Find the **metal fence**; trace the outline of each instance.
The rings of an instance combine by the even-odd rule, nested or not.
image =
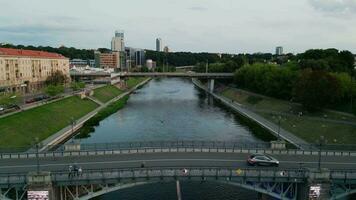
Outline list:
[[[309,150],[293,148],[295,149],[270,149],[270,143],[245,143],[217,141],[177,141],[173,142],[167,141],[154,141],[150,142],[129,142],[115,143],[93,144],[81,144],[71,143],[58,147],[51,147],[49,146],[47,151],[37,153],[36,149],[34,148],[26,152],[15,153],[7,152],[0,153],[0,159],[10,159],[8,158],[16,159],[20,158],[53,157],[76,156],[114,155],[119,154],[146,153],[160,153],[179,152],[183,153],[190,152],[199,152],[206,153],[210,152],[221,153],[261,153],[272,154],[295,155],[319,155],[319,151],[322,156],[356,156],[356,151],[347,151],[329,150],[324,145],[320,150],[314,147]]]

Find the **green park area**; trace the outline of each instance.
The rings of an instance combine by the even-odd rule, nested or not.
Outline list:
[[[109,101],[115,97],[123,93],[123,91],[119,89],[115,86],[111,85],[106,85],[108,86],[101,87],[94,90],[94,97],[101,102],[105,103]]]
[[[41,141],[71,124],[71,119],[79,119],[99,106],[90,100],[82,100],[78,97],[74,97],[70,97],[56,102],[51,103],[18,113],[0,119],[0,145],[1,149],[12,148],[27,148],[34,144],[36,137]]]
[[[134,87],[140,83],[147,79],[148,78],[142,77],[139,77],[135,78],[129,78],[127,81],[127,87],[130,89]]]
[[[220,94],[239,103],[276,124],[280,124],[282,128],[290,132],[311,143],[315,143],[322,134],[327,140],[327,144],[356,144],[356,117],[351,114],[328,110],[324,110],[312,113],[308,112],[299,104],[260,95],[234,88],[225,88]]]
[[[118,87],[112,85],[108,85],[95,89],[94,92],[94,98],[95,98],[101,102],[105,103],[116,97],[124,92],[124,90],[118,88]],[[143,77],[141,77],[129,78],[127,81],[127,88],[130,89],[134,87],[143,81],[147,79]]]

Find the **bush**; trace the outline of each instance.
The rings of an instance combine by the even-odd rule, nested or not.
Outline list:
[[[117,101],[112,103],[98,112],[97,114],[84,123],[82,127],[79,131],[79,134],[75,137],[78,138],[85,138],[90,137],[90,133],[94,132],[95,130],[94,126],[95,127],[99,125],[101,120],[102,120],[115,113],[122,108],[123,108],[129,98],[129,96],[126,96],[121,99]]]

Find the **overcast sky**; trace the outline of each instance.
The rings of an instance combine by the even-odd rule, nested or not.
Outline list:
[[[57,47],[61,45],[72,46],[79,48],[89,48],[110,47],[110,40],[117,28],[125,31],[126,46],[155,49],[155,37],[162,37],[164,45],[168,45],[174,51],[213,52],[229,53],[260,52],[273,52],[276,46],[282,45],[286,52],[296,53],[312,48],[325,48],[334,47],[340,49],[349,50],[356,53],[356,0],[128,0],[5,0],[0,0],[0,42],[30,45],[47,45]]]

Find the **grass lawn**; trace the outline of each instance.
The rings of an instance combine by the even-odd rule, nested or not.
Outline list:
[[[356,132],[356,126],[334,123],[313,120],[309,120],[302,117],[294,116],[282,116],[280,121],[281,127],[295,134],[310,143],[315,143],[319,138],[322,134],[327,140],[329,144],[356,144],[356,137],[355,139]],[[262,113],[256,112],[265,118],[277,124],[278,124],[278,116],[271,114]]]
[[[135,77],[133,78],[129,78],[127,81],[127,85],[129,89],[130,87],[130,89],[134,87],[138,84],[147,79],[148,78],[142,77]]]
[[[282,113],[281,121],[281,127],[287,130],[305,140],[311,143],[315,143],[318,138],[322,135],[327,139],[329,144],[356,144],[356,126],[331,122],[325,122],[324,119],[337,120],[351,122],[356,122],[356,117],[341,113],[329,111],[322,111],[315,113],[309,113],[305,111],[301,105],[289,103],[290,102],[263,96],[232,88],[228,88],[221,92],[221,94],[226,97],[232,99],[241,104],[249,107],[255,110],[255,112],[267,119],[278,124],[278,117],[276,113]],[[302,117],[297,116],[299,112],[304,112]]]
[[[101,87],[94,90],[94,97],[101,102],[104,103],[109,101],[115,97],[123,93],[123,91],[112,85],[106,85],[108,86]]]
[[[4,118],[0,118],[0,148],[29,148],[33,142],[34,138],[38,137],[42,141],[70,124],[71,117],[78,119],[95,109],[98,105],[90,100],[82,100],[78,97],[74,97],[71,97],[55,102],[9,116]]]

